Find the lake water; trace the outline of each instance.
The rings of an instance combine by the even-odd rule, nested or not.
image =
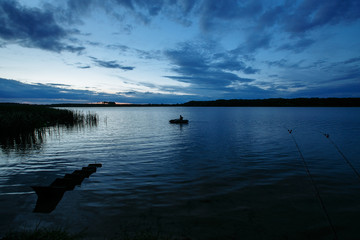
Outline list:
[[[338,150],[342,152],[355,169],[360,170],[360,108],[283,108],[143,107],[125,107],[121,108],[73,108],[80,111],[98,113],[100,120],[98,126],[72,129],[61,128],[51,131],[42,142],[27,148],[11,149],[3,147],[0,156],[0,238],[8,229],[31,228],[38,226],[59,226],[73,232],[85,231],[89,239],[117,238],[133,232],[152,232],[184,239],[188,237],[192,239],[334,239],[334,235],[296,145],[295,140],[306,163],[339,239],[360,239],[360,180]],[[72,191],[66,192],[54,211],[46,214],[33,212],[38,197],[30,186],[37,185],[48,185],[57,178],[96,161],[104,165]],[[169,125],[169,119],[177,118],[181,114],[190,121],[188,125]],[[331,134],[327,139],[322,133]],[[287,130],[292,128],[292,136]]]

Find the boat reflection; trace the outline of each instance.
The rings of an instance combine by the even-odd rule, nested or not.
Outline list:
[[[85,178],[89,178],[92,173],[96,172],[97,168],[102,167],[102,164],[98,163],[90,164],[86,167],[84,167],[80,170],[74,170],[71,174],[67,174],[62,178],[57,178],[48,186],[31,186],[36,193],[38,197],[35,208],[34,208],[33,212],[44,213],[51,213],[56,207],[61,200],[65,192],[72,190],[77,186],[81,185],[81,184]]]

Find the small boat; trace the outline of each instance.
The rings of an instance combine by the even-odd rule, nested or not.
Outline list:
[[[169,121],[170,123],[175,124],[188,124],[189,120],[181,119],[173,119]]]

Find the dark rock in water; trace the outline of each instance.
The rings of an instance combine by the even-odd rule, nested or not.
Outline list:
[[[62,197],[66,190],[67,190],[66,187],[47,186],[32,186],[33,189],[39,197],[50,198],[55,198]]]
[[[88,177],[93,173],[95,173],[97,169],[95,168],[97,167],[84,167],[79,171],[81,171]]]
[[[66,187],[41,186],[32,186],[33,189],[36,193],[38,197],[35,208],[34,208],[33,212],[44,213],[49,213],[53,211],[62,198],[66,190],[67,190]]]
[[[96,169],[98,168],[94,167],[83,167],[81,171],[96,172]]]
[[[48,186],[32,186],[32,188],[36,193],[38,197],[35,207],[33,211],[41,213],[49,213],[53,211],[61,200],[65,192],[69,190],[73,190],[76,185],[80,185],[84,179],[89,177],[92,173],[96,172],[97,167],[102,167],[102,163],[96,163],[94,164],[89,164],[88,167],[84,167],[80,170],[75,170],[72,174],[67,174],[62,178],[57,178]]]
[[[88,167],[94,167],[99,168],[97,167],[102,167],[102,164],[100,163],[95,163],[93,164],[89,164]]]
[[[74,180],[70,178],[58,178],[56,179],[52,182],[50,186],[55,187],[65,187],[67,191],[68,190],[72,190],[74,189],[76,184]]]
[[[81,185],[81,184],[85,177],[84,175],[74,174],[65,174],[64,179],[69,179],[76,185]]]
[[[89,176],[94,172],[80,170],[76,170],[74,171],[73,171],[72,175],[77,175],[85,178],[89,178]]]

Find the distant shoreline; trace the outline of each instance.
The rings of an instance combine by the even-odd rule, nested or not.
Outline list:
[[[190,101],[185,103],[179,104],[117,104],[114,102],[108,102],[92,104],[73,104],[69,103],[63,104],[49,104],[46,106],[57,107],[165,107],[163,106],[170,107],[360,107],[360,98],[296,98],[292,99],[280,98],[272,98],[268,99],[239,99],[223,100],[223,99],[211,101]]]

